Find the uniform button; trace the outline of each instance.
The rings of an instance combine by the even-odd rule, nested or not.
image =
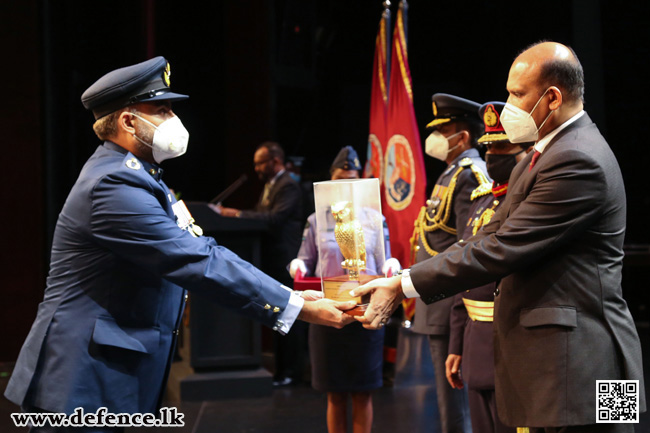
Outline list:
[[[156,174],[156,170],[152,168],[149,170],[149,171],[151,175],[155,175]]]
[[[500,291],[499,288],[496,288],[493,294],[494,294],[495,297],[499,295]]]
[[[272,308],[271,307],[269,304],[266,304],[264,307],[264,309],[268,310]]]
[[[280,310],[280,308],[278,307],[274,307],[273,310],[274,313],[278,313]]]
[[[184,299],[186,303],[188,300],[188,294],[185,294]]]

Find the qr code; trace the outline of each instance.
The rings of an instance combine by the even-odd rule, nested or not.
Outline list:
[[[639,423],[639,380],[597,380],[597,423]]]

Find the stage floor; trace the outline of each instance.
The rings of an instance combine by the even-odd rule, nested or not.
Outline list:
[[[181,428],[129,428],[127,432],[167,433],[171,431],[181,433],[286,433],[296,432],[326,433],[326,396],[306,385],[273,390],[271,397],[255,398],[244,398],[176,404],[167,401],[164,406],[176,406],[185,417],[185,426]],[[374,392],[374,412],[373,433],[425,432],[430,433],[440,433],[433,374],[425,338],[403,329],[400,335],[402,348],[409,354],[397,360],[395,382],[393,386],[383,388]],[[19,409],[4,398],[0,398],[0,433],[26,432],[26,428],[19,429],[14,426],[9,415]],[[644,370],[648,381],[650,371],[650,331],[646,328],[639,330],[644,350]],[[11,369],[11,364],[0,364],[0,390],[4,391]],[[641,415],[641,421],[635,428],[637,433],[650,433],[650,417],[648,413]]]

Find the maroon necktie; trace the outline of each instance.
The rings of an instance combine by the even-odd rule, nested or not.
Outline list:
[[[535,150],[530,163],[529,170],[530,171],[536,163],[538,159],[541,154],[542,153],[536,150]]]

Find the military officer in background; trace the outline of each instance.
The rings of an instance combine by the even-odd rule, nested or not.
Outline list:
[[[429,200],[416,221],[412,242],[413,263],[421,262],[443,251],[462,237],[462,231],[468,218],[472,192],[481,185],[490,185],[486,172],[485,162],[480,158],[476,142],[483,132],[482,123],[477,115],[480,104],[450,94],[438,93],[433,95],[432,102],[434,119],[426,126],[434,130],[426,140],[426,154],[449,164],[437,180]],[[449,336],[449,314],[453,300],[449,299],[428,306],[418,298],[413,329],[416,333],[428,334],[430,350],[435,372],[437,395],[442,433],[469,431],[469,416],[466,390],[449,388],[445,373],[445,363],[448,354]]]
[[[352,420],[354,431],[371,432],[373,418],[372,391],[382,386],[382,361],[385,330],[371,331],[364,328],[359,322],[339,330],[329,329],[323,326],[309,326],[309,346],[312,369],[312,385],[314,389],[327,393],[327,426],[330,433],[347,431],[348,418],[347,416],[348,396],[352,404]],[[334,229],[325,234],[317,229],[317,216],[314,212],[309,217],[303,233],[301,248],[296,259],[292,260],[289,270],[293,278],[298,273],[305,276],[337,275],[340,271],[340,263],[344,258],[335,240]],[[401,268],[398,260],[390,257],[390,246],[388,228],[383,218],[383,232],[364,230],[365,241],[371,244],[383,241],[386,260],[382,263],[377,262],[376,257],[371,254],[367,255],[366,272],[370,275],[394,274]],[[343,180],[358,179],[362,168],[356,151],[349,145],[340,150],[330,168],[331,180]],[[334,224],[330,208],[326,216]],[[362,212],[360,220],[367,219],[369,214]],[[327,242],[319,240],[319,236],[326,238]],[[324,243],[333,248],[323,248]],[[323,292],[315,292],[321,296]]]
[[[453,299],[453,304],[450,316],[450,330],[449,353],[446,363],[446,377],[452,388],[462,389],[465,383],[468,389],[469,405],[473,431],[483,433],[515,433],[517,429],[506,426],[499,420],[496,409],[494,371],[493,322],[494,298],[497,283],[490,283],[472,290],[457,294]],[[476,188],[471,195],[472,202],[466,226],[462,228],[462,239],[469,239],[484,225],[488,224],[500,204],[505,200],[510,174],[515,165],[525,157],[533,143],[514,144],[509,141],[500,121],[500,114],[506,104],[502,102],[490,102],[480,106],[479,115],[485,126],[485,133],[478,141],[479,145],[484,145],[487,151],[485,157],[487,171],[493,183],[485,183]]]
[[[352,308],[355,303],[334,303],[328,300],[307,301],[201,233],[182,202],[177,202],[162,179],[161,161],[182,155],[187,149],[189,134],[171,108],[171,101],[187,99],[186,95],[173,93],[170,88],[170,65],[162,56],[110,72],[91,85],[82,96],[82,104],[93,113],[96,121],[92,128],[103,142],[85,164],[63,207],[56,224],[47,286],[34,323],[19,356],[5,392],[7,398],[29,412],[59,412],[70,414],[77,408],[94,413],[104,406],[109,413],[154,413],[161,402],[185,300],[185,290],[196,290],[214,299],[217,303],[258,321],[282,333],[288,332],[296,318],[339,327],[351,321],[340,309]],[[95,428],[92,432],[121,430],[107,426]],[[35,431],[63,431],[49,426]]]

